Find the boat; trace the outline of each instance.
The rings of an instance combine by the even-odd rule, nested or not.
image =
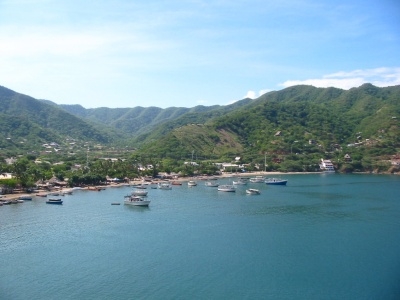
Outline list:
[[[173,189],[172,188],[171,184],[169,183],[158,183],[158,189],[169,190]]]
[[[172,181],[172,183],[170,184],[175,185],[182,185],[182,182],[176,181]]]
[[[124,203],[124,204],[136,206],[149,206],[150,202],[150,200],[145,200],[142,198],[137,196],[133,196],[134,195],[130,196],[125,196]]]
[[[334,173],[335,171],[334,167],[331,161],[329,160],[327,160],[321,159],[319,166],[321,170],[322,171],[328,173]]]
[[[217,187],[220,185],[216,182],[207,181],[206,183],[205,181],[205,186],[210,187]]]
[[[36,196],[41,197],[47,197],[47,194],[45,193],[39,193],[37,194],[36,195]]]
[[[188,186],[197,186],[197,183],[195,181],[191,180],[189,181],[188,182]]]
[[[246,193],[250,195],[260,195],[260,191],[257,189],[249,188],[251,189],[246,189]]]
[[[32,197],[27,195],[25,196],[21,196],[17,199],[22,200],[32,200]]]
[[[132,191],[132,195],[137,196],[147,196],[148,193],[149,192],[142,189],[140,189]]]
[[[236,192],[236,189],[234,185],[219,185],[218,187],[218,191],[229,192]]]
[[[271,185],[286,185],[288,180],[276,178],[267,178],[265,181],[266,184]]]
[[[250,178],[250,182],[255,183],[263,183],[265,180],[266,179],[262,176],[258,176]]]
[[[46,203],[49,204],[61,204],[64,202],[60,199],[62,198],[51,198],[47,200]]]
[[[233,181],[233,185],[246,185],[247,183],[247,182],[241,179],[240,179],[236,181]]]

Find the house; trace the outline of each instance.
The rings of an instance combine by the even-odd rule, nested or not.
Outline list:
[[[352,160],[349,154],[346,154],[344,157],[345,162],[351,162]]]
[[[327,160],[321,159],[321,161],[319,165],[321,170],[321,171],[326,172],[335,172],[334,166],[333,165],[331,161],[329,160]]]
[[[281,131],[277,131],[274,136],[281,136]]]

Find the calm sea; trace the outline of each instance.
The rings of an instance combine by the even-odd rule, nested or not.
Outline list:
[[[246,185],[262,190],[260,196],[245,195],[245,186],[239,186],[236,193],[218,192],[216,188],[206,187],[201,180],[196,187],[174,186],[172,190],[149,189],[150,208],[111,205],[112,202],[123,202],[123,197],[131,191],[130,187],[110,188],[100,192],[88,191],[75,191],[73,195],[63,197],[63,206],[45,204],[45,197],[20,204],[0,207],[0,299],[20,300],[31,299],[280,299],[400,299],[400,177],[381,175],[287,175],[288,186],[268,186],[259,182]],[[231,183],[233,178],[220,180],[219,183]]]

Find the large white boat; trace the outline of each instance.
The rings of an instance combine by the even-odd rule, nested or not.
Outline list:
[[[234,185],[219,185],[218,187],[218,191],[229,192],[236,192],[236,189]]]
[[[124,203],[124,204],[136,206],[149,206],[150,202],[150,200],[145,200],[142,198],[137,196],[133,196],[134,195],[130,196],[125,196]]]
[[[197,186],[197,185],[196,181],[191,180],[189,181],[188,182],[188,186]]]
[[[255,183],[263,183],[265,180],[266,179],[262,176],[258,176],[250,178],[250,182]]]
[[[334,173],[335,171],[334,167],[331,161],[329,160],[327,160],[321,159],[321,161],[319,165],[321,170],[321,171],[330,173]]]

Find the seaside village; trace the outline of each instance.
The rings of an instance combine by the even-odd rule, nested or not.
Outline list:
[[[0,205],[7,200],[22,201],[24,197],[28,198],[29,195],[20,195],[24,193],[34,194],[38,196],[56,195],[64,193],[70,193],[72,187],[68,187],[67,179],[60,181],[54,176],[49,180],[36,182],[36,186],[29,190],[23,190],[18,186],[12,189],[2,184],[2,180],[15,178],[12,173],[0,172]],[[90,190],[100,190],[107,186],[113,187],[114,186],[131,185],[136,184],[141,182],[146,183],[163,180],[172,182],[174,181],[185,180],[185,178],[181,178],[179,174],[166,174],[160,173],[156,178],[149,178],[145,177],[137,178],[116,178],[106,177],[107,181],[100,187],[87,186],[81,187]],[[234,174],[243,174],[246,170],[248,166],[240,163],[240,157],[236,157],[229,163],[215,163],[219,170],[218,176],[234,176]],[[314,171],[327,172],[335,172],[335,167],[331,160],[321,158],[318,164],[320,169]],[[46,144],[42,144],[43,148],[42,153],[53,153],[64,152],[61,146],[53,142]],[[89,147],[86,143],[83,147],[79,147],[72,138],[66,143],[69,154],[73,154],[74,150],[83,151],[88,151]],[[400,168],[400,155],[392,156],[390,163],[393,167]],[[266,173],[264,169],[265,166],[256,165],[257,172],[248,173],[248,175],[257,173],[261,175]],[[345,154],[342,159],[346,162],[352,162],[352,158],[349,154]],[[17,158],[9,158],[4,161],[10,165],[16,162]],[[73,170],[78,171],[86,166],[77,164],[73,166]],[[199,166],[194,160],[192,156],[192,161],[188,162],[183,163],[187,165]],[[152,164],[140,167],[144,170],[153,168]],[[100,158],[106,160],[119,160],[116,158]],[[352,144],[347,147],[357,147],[357,144]],[[313,140],[310,140],[309,144],[317,143]],[[98,145],[93,147],[99,149],[102,147]],[[207,178],[203,178],[197,177],[197,179],[207,180]],[[42,163],[42,160],[37,160],[36,163]],[[280,163],[278,158],[274,163]],[[115,155],[119,153],[111,153]]]

